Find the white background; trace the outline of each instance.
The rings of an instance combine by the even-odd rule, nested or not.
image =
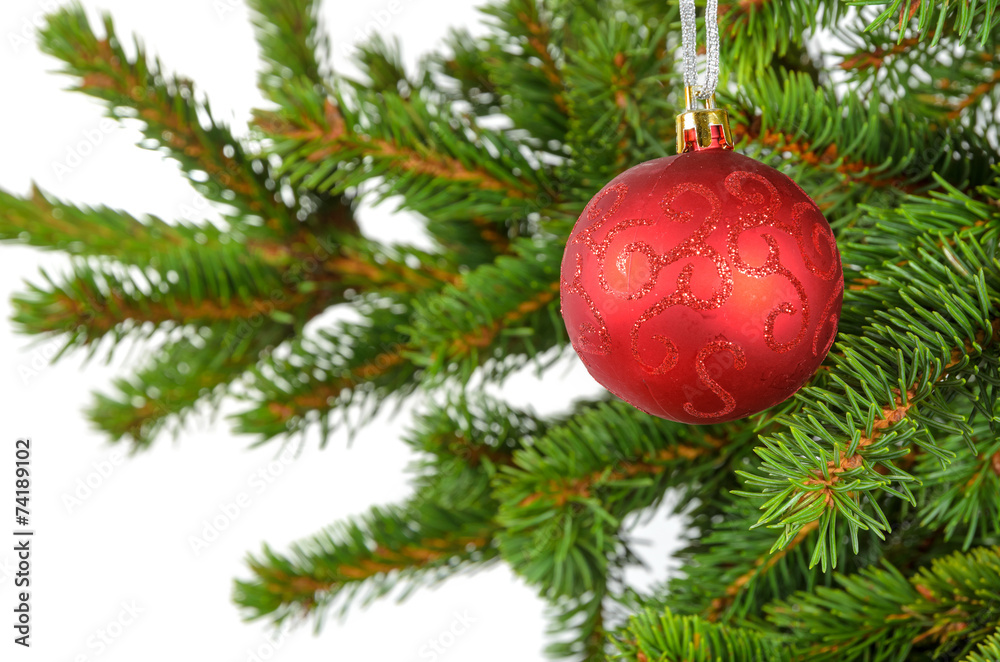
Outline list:
[[[150,451],[110,464],[123,450],[89,427],[82,413],[94,390],[110,392],[112,377],[126,374],[141,361],[142,352],[119,351],[107,366],[102,352],[88,364],[76,353],[50,366],[47,360],[60,344],[15,334],[9,298],[29,280],[40,282],[39,266],[63,274],[69,262],[63,256],[4,244],[0,249],[0,477],[0,564],[0,657],[48,662],[198,660],[242,662],[249,660],[537,660],[544,643],[543,602],[503,565],[417,592],[400,605],[388,597],[339,621],[330,619],[318,635],[308,623],[268,645],[264,623],[245,624],[230,599],[233,577],[247,577],[243,559],[267,540],[277,551],[333,522],[406,497],[410,491],[404,469],[412,458],[398,439],[408,422],[408,409],[393,419],[382,416],[349,446],[340,433],[321,452],[313,434],[297,460],[274,462],[282,448],[276,443],[249,450],[249,438],[232,436],[225,421],[196,420],[176,441],[161,436]],[[133,145],[141,136],[133,127],[102,130],[103,107],[94,99],[64,91],[71,79],[52,73],[60,63],[39,53],[31,30],[54,1],[8,0],[0,9],[0,189],[26,195],[32,181],[62,199],[193,221],[213,216],[170,161]],[[100,9],[112,12],[120,36],[138,33],[169,70],[188,76],[210,97],[215,114],[244,135],[251,108],[265,105],[256,87],[257,52],[246,10],[238,0],[84,0],[94,26]],[[373,30],[400,36],[408,64],[437,45],[449,26],[482,24],[472,3],[459,0],[340,0],[325,3],[323,14],[338,69],[344,67],[352,43]],[[32,437],[32,634],[30,651],[13,644],[13,442],[19,436]],[[503,392],[512,402],[547,412],[560,411],[573,397],[600,391],[572,355],[541,382],[530,373],[513,378]],[[658,513],[636,535],[650,542],[638,550],[648,560],[651,574],[633,573],[629,577],[640,585],[664,576],[678,527]],[[377,237],[417,240],[418,223],[385,205],[362,212],[364,230]],[[195,553],[190,540],[243,493],[251,500],[207,549]],[[473,621],[457,638],[448,634],[459,618]],[[253,479],[270,466],[270,483]],[[133,605],[139,616],[130,618],[122,605]],[[87,479],[95,486],[89,494],[80,487]],[[428,646],[438,641],[440,656]]]

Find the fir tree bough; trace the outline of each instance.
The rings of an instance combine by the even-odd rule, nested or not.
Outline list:
[[[224,225],[195,224],[76,205],[35,188],[26,196],[0,191],[0,240],[67,253],[72,265],[64,274],[45,273],[14,299],[14,324],[25,333],[62,337],[63,349],[110,357],[124,338],[142,340],[152,349],[146,362],[96,398],[86,414],[114,442],[145,451],[169,428],[178,435],[189,415],[231,396],[243,403],[233,426],[261,444],[318,429],[322,439],[392,402],[417,401],[423,409],[405,440],[419,455],[411,499],[333,525],[284,551],[267,547],[248,558],[248,576],[236,582],[234,599],[248,617],[278,622],[344,610],[404,585],[411,589],[494,563],[506,562],[550,604],[551,657],[585,660],[1000,660],[1000,406],[1000,177],[996,128],[1000,75],[996,0],[830,2],[761,0],[721,4],[723,84],[718,96],[731,110],[738,149],[784,170],[817,200],[837,234],[845,271],[845,299],[837,340],[823,367],[794,398],[749,420],[699,428],[653,418],[613,399],[571,402],[560,415],[544,417],[477,392],[528,366],[545,375],[569,347],[558,309],[559,267],[566,236],[584,204],[607,180],[633,164],[672,152],[675,112],[681,104],[678,6],[665,0],[496,0],[482,10],[491,32],[480,39],[458,29],[414,71],[402,66],[397,44],[377,36],[356,49],[357,77],[331,71],[316,0],[248,0],[263,62],[258,81],[268,106],[255,111],[250,136],[234,136],[190,81],[151,59],[140,42],[126,50],[109,16],[96,29],[74,4],[50,16],[38,35],[42,50],[60,60],[75,89],[101,101],[112,118],[140,122],[144,146],[174,160],[197,192],[219,207]],[[643,593],[625,585],[622,572],[639,561],[629,537],[630,516],[660,504],[672,489],[689,526],[678,572]],[[389,200],[422,218],[432,249],[373,241],[355,220],[358,203]],[[350,308],[355,315],[320,328],[310,322],[329,309]]]

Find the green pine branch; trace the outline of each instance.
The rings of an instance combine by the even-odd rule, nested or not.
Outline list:
[[[513,466],[503,468],[496,481],[497,496],[501,502],[499,521],[505,527],[499,540],[504,558],[523,577],[549,596],[575,596],[603,585],[616,559],[628,553],[618,535],[625,515],[657,504],[668,487],[714,482],[727,458],[749,442],[749,435],[721,436],[730,430],[687,426],[649,417],[622,402],[618,401],[584,410],[536,441],[531,447],[515,453]]]
[[[319,25],[319,3],[312,0],[249,0],[248,5],[252,15],[252,20],[264,67],[258,74],[259,87],[278,105],[284,106],[288,100],[284,91],[288,85],[295,85],[299,90],[320,89],[325,85],[320,63],[322,57],[329,55],[329,42]]]
[[[376,305],[367,309],[364,323],[344,322],[333,333],[324,331],[293,346],[289,357],[277,357],[253,372],[248,395],[249,408],[237,416],[237,431],[260,435],[260,441],[303,431],[308,425],[319,422],[324,440],[332,429],[331,416],[352,406],[366,412],[363,421],[391,398],[402,399],[418,388],[428,389],[443,383],[464,384],[475,374],[490,380],[511,372],[555,346],[566,347],[565,331],[557,314],[559,253],[548,253],[538,260],[500,256],[495,264],[484,265],[457,278],[431,284],[425,291],[407,299],[406,311]],[[517,255],[539,255],[536,243],[517,242]]]
[[[734,139],[747,138],[750,149],[772,156],[783,155],[774,163],[814,193],[814,197],[835,228],[857,222],[862,212],[858,205],[863,202],[889,208],[902,201],[906,194],[926,194],[937,187],[942,178],[958,189],[971,190],[992,180],[990,165],[1000,161],[996,150],[976,140],[966,128],[916,114],[902,105],[892,104],[886,112],[877,91],[864,96],[817,84],[806,74],[778,70],[761,74],[744,86],[732,103]],[[823,179],[828,179],[833,185],[813,191]],[[796,158],[790,164],[784,155],[790,153]],[[785,99],[781,104],[767,103],[772,99]]]
[[[988,32],[985,39],[975,47],[967,43],[968,33],[962,34],[951,24],[939,25],[925,33],[906,37],[892,25],[886,24],[859,35],[851,28],[836,31],[839,38],[849,47],[839,54],[839,68],[850,74],[855,93],[866,97],[876,91],[889,103],[904,108],[915,117],[932,118],[937,122],[950,124],[969,117],[971,126],[983,126],[991,121],[993,109],[1000,94],[995,60],[1000,46],[995,31]]]
[[[732,75],[739,86],[752,84],[757,76],[765,73],[776,59],[783,59],[805,44],[805,40],[822,26],[835,25],[844,18],[846,3],[815,0],[758,0],[753,2],[719,3],[720,45],[720,60],[730,71],[722,70],[722,76]]]
[[[563,74],[565,56],[562,51],[565,34],[554,28],[560,18],[539,0],[513,0],[509,2],[491,4],[483,8],[484,15],[491,17],[494,30],[489,42],[491,46],[489,76],[492,87],[498,95],[516,93],[516,100],[509,104],[508,115],[515,125],[529,132],[532,137],[562,136],[565,132],[568,107],[567,96],[568,86]]]
[[[448,377],[466,384],[476,373],[480,379],[496,381],[555,347],[565,348],[568,343],[563,324],[558,315],[559,268],[562,250],[550,243],[521,240],[513,243],[512,255],[498,257],[494,263],[481,266],[431,296],[417,298],[412,304],[412,317],[401,329],[408,338],[405,354],[409,360],[422,367],[431,387]]]
[[[755,616],[761,605],[788,594],[796,589],[811,590],[818,584],[824,583],[825,574],[809,565],[810,548],[815,547],[818,527],[815,522],[806,525],[781,549],[772,552],[773,534],[769,531],[751,527],[758,518],[743,500],[738,499],[726,509],[724,515],[704,519],[701,526],[694,529],[698,535],[692,539],[688,547],[675,556],[684,562],[679,572],[647,600],[647,604],[662,602],[677,613],[697,615],[711,622],[737,622]],[[842,551],[846,551],[846,544],[841,542]]]
[[[938,441],[941,446],[955,454],[956,458],[945,466],[926,453],[918,457],[919,467],[917,471],[922,477],[922,489],[926,491],[920,500],[921,526],[941,528],[945,541],[961,534],[963,549],[968,549],[978,540],[987,540],[1000,534],[1000,441],[997,437],[998,423],[996,389],[1000,383],[994,380],[983,388],[985,415],[975,416],[979,411],[968,411],[968,419],[977,418],[971,437],[975,452],[969,452],[968,441],[959,434]],[[981,371],[976,380],[988,380],[989,376]]]
[[[773,550],[773,534],[768,530],[752,527],[758,517],[746,499],[733,498],[718,512],[691,514],[688,546],[675,555],[683,564],[679,570],[643,598],[644,605],[668,607],[676,613],[696,615],[713,622],[759,626],[765,605],[778,600],[789,600],[794,592],[812,592],[819,586],[833,587],[833,574],[810,562],[818,543],[819,521],[808,522],[782,549]],[[921,520],[920,511],[905,501],[886,494],[880,499],[879,506],[894,524],[892,533],[884,541],[870,531],[860,537],[858,553],[851,553],[849,536],[842,536],[836,542],[840,573],[848,574],[883,560],[904,570],[924,564],[943,554],[960,550],[963,541],[949,541],[944,534],[944,525]],[[976,545],[991,541],[989,532],[974,538]],[[918,491],[917,498],[922,507],[926,502]],[[930,461],[933,456],[921,453],[920,458]]]
[[[547,607],[548,626],[546,630],[551,643],[546,646],[544,651],[547,657],[554,659],[570,659],[582,662],[603,662],[611,650],[607,634],[607,610],[604,603],[609,599],[609,586],[602,584],[575,597],[562,596],[555,598]]]
[[[23,198],[0,190],[0,241],[28,245],[45,250],[55,250],[82,257],[106,256],[127,264],[160,267],[165,271],[184,267],[178,253],[200,249],[205,253],[201,259],[210,259],[214,251],[226,248],[221,244],[230,240],[228,235],[210,223],[200,226],[181,222],[169,223],[155,216],[136,217],[122,211],[101,206],[91,207],[73,205],[59,200],[33,186],[31,194]]]
[[[258,435],[258,444],[280,436],[302,433],[311,425],[319,424],[323,446],[334,428],[333,414],[341,413],[346,426],[348,409],[352,407],[361,412],[361,421],[368,420],[379,408],[393,399],[401,399],[414,391],[421,375],[416,366],[404,359],[402,352],[407,338],[400,336],[396,328],[406,320],[405,315],[390,308],[376,307],[368,311],[364,323],[342,322],[330,330],[320,330],[289,345],[287,356],[272,356],[248,373],[247,408],[234,416],[234,428],[237,433]]]
[[[614,633],[613,638],[617,651],[606,659],[627,662],[649,662],[653,660],[684,660],[688,662],[714,662],[721,659],[730,662],[791,662],[793,658],[781,639],[749,629],[710,623],[695,616],[676,616],[668,610],[662,612],[648,609],[630,617],[628,624]]]
[[[365,604],[401,585],[407,585],[409,590],[420,584],[436,583],[472,566],[481,567],[497,558],[494,540],[495,527],[490,522],[488,494],[482,490],[482,483],[466,483],[465,501],[438,503],[420,499],[403,507],[377,507],[361,518],[332,527],[307,541],[296,543],[289,554],[278,554],[266,546],[262,553],[247,559],[254,578],[236,583],[234,601],[247,610],[249,618],[267,617],[278,625],[291,616],[323,613],[338,599],[341,613],[356,600]]]
[[[676,68],[678,61],[668,43],[669,28],[678,13],[672,5],[657,28],[644,30],[635,16],[623,21],[614,16],[586,22],[575,36],[575,48],[564,66],[569,122],[565,138],[566,150],[573,159],[571,167],[560,168],[560,178],[571,192],[569,199],[585,199],[634,161],[666,156],[674,152],[675,110],[684,98]]]
[[[275,116],[260,115],[258,126],[275,142],[273,151],[282,157],[281,174],[288,176],[290,182],[323,193],[340,193],[389,172],[395,175],[375,189],[376,200],[402,194],[403,207],[437,220],[457,220],[479,215],[500,222],[530,204],[530,198],[546,191],[545,173],[523,155],[514,142],[503,133],[472,126],[461,117],[418,96],[388,91],[375,92],[357,84],[341,88],[335,102],[327,101],[320,117],[298,118],[299,127]],[[482,162],[482,152],[498,154],[497,161]]]
[[[974,38],[981,46],[986,43],[1000,18],[997,14],[997,0],[987,0],[980,2],[973,0],[961,0],[954,2],[935,0],[922,0],[918,2],[905,2],[901,0],[849,0],[848,4],[860,6],[881,5],[886,7],[869,23],[868,30],[875,30],[891,21],[898,32],[900,43],[909,31],[915,32],[919,38],[932,38],[932,45],[937,44],[944,27],[949,27],[960,36],[960,43],[964,44]]]
[[[498,557],[496,503],[489,486],[490,477],[511,460],[511,454],[545,431],[547,423],[530,412],[517,411],[494,400],[459,398],[432,409],[418,418],[406,441],[421,457],[412,468],[415,472],[415,496],[404,505],[372,508],[367,514],[332,527],[306,541],[294,545],[288,554],[279,554],[266,547],[261,554],[248,558],[253,579],[237,582],[235,598],[251,618],[267,617],[278,624],[291,615],[315,614],[318,618],[337,601],[341,613],[357,598],[366,603],[403,585],[405,594],[418,585],[437,582],[457,572],[493,562]]]
[[[130,444],[132,451],[147,450],[165,430],[172,429],[176,439],[185,424],[197,413],[212,413],[235,382],[277,346],[291,338],[294,333],[293,325],[263,316],[252,321],[243,319],[207,326],[195,331],[184,329],[171,338],[131,376],[118,378],[113,382],[114,392],[109,395],[96,393],[85,414],[96,428],[106,433],[111,441],[124,441]]]
[[[212,271],[168,272],[171,278],[152,269],[128,272],[114,266],[78,262],[66,278],[57,280],[42,270],[46,286],[29,283],[27,292],[14,297],[14,322],[22,332],[35,334],[64,333],[73,335],[70,344],[89,345],[114,331],[114,344],[134,332],[148,338],[155,329],[187,325],[199,326],[262,315],[284,316],[285,320],[313,316],[329,299],[329,292],[287,295],[273,301],[271,293],[281,292],[278,274],[237,254],[244,251],[236,250],[216,251],[214,257],[225,264],[226,268]],[[197,264],[198,252],[186,258],[189,265]],[[255,286],[252,291],[244,285],[248,282]],[[202,262],[212,266],[213,261],[209,259]]]
[[[976,651],[970,652],[968,656],[962,659],[962,662],[1000,662],[1000,634],[994,634],[989,637],[978,646]]]
[[[196,190],[210,200],[235,209],[242,218],[252,217],[271,231],[286,232],[294,227],[294,218],[287,208],[276,199],[274,182],[267,176],[267,162],[252,153],[224,125],[213,118],[208,103],[199,101],[190,80],[165,74],[159,62],[148,58],[144,47],[136,39],[134,58],[127,54],[109,16],[103,17],[105,37],[99,38],[93,31],[80,5],[71,6],[48,16],[47,24],[39,33],[41,50],[65,62],[62,72],[77,78],[79,82],[72,88],[105,101],[109,116],[116,119],[136,119],[143,123],[144,147],[164,151],[176,161]]]
[[[1000,549],[983,547],[967,553],[957,553],[937,559],[908,578],[891,565],[865,569],[854,575],[835,575],[839,588],[818,587],[812,593],[798,592],[791,599],[768,608],[770,622],[791,636],[796,659],[849,661],[875,659],[905,661],[928,655],[931,659],[946,655],[956,660],[997,630],[1000,618]]]

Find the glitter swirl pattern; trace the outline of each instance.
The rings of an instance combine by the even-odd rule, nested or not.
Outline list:
[[[734,358],[734,369],[743,370],[746,366],[746,359],[743,351],[739,345],[722,339],[718,339],[708,344],[700,350],[696,358],[696,367],[698,375],[704,384],[721,399],[723,404],[722,408],[714,412],[703,412],[696,410],[690,402],[684,403],[684,410],[691,415],[701,418],[717,418],[727,415],[735,409],[736,403],[735,398],[715,381],[709,372],[705,361],[712,355],[719,352],[730,352]]]

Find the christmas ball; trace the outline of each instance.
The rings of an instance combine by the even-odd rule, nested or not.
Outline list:
[[[705,424],[744,418],[788,399],[815,373],[835,339],[843,295],[842,266],[832,230],[817,206],[797,184],[773,168],[728,149],[698,149],[642,163],[617,176],[590,200],[569,237],[561,268],[561,310],[571,342],[592,376],[612,393],[648,414],[686,423]]]

